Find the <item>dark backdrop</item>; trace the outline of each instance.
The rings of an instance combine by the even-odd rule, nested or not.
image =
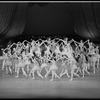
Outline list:
[[[72,36],[74,32],[73,26],[71,14],[70,7],[69,3],[50,3],[52,4],[43,5],[43,6],[36,4],[32,6],[31,5],[28,9],[27,19],[26,26],[24,32],[25,34],[39,36],[39,35],[42,36],[40,35],[48,36],[59,35],[64,36],[62,35],[67,35],[67,36],[71,34]]]
[[[0,44],[8,42],[9,40],[16,41],[22,40],[27,38],[31,38],[32,36],[36,37],[41,36],[53,36],[51,37],[58,36],[64,36],[72,38],[76,38],[79,42],[79,39],[90,39],[91,41],[98,42],[100,43],[100,3],[93,3],[89,2],[91,3],[0,3]]]

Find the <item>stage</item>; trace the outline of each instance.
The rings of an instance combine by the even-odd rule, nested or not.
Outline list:
[[[0,68],[0,98],[100,98],[100,70],[96,69],[96,74],[91,73],[91,75],[86,75],[85,78],[79,78],[75,77],[73,81],[69,81],[70,79],[69,80],[65,74],[61,80],[57,79],[54,79],[54,81],[50,82],[51,76],[50,76],[46,79],[43,80],[37,76],[35,80],[32,80],[29,76],[29,78],[24,77],[26,76],[20,75],[19,78],[15,78],[15,75],[5,75],[4,72],[1,71],[1,67]],[[1,66],[1,63],[0,65]]]

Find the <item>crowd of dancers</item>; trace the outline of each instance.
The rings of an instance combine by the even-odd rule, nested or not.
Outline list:
[[[6,74],[12,73],[10,74],[16,73],[16,77],[18,78],[20,69],[22,70],[22,74],[26,76],[27,77],[32,77],[32,79],[35,79],[35,73],[37,73],[37,75],[43,79],[48,77],[51,74],[52,77],[50,81],[53,81],[55,77],[56,78],[60,79],[66,74],[69,79],[70,77],[70,81],[72,81],[74,76],[79,77],[84,77],[86,73],[90,75],[91,73],[95,73],[95,69],[98,68],[99,70],[99,62],[100,56],[99,51],[99,47],[97,46],[93,43],[88,40],[84,42],[82,40],[79,42],[78,42],[73,39],[69,41],[68,38],[60,39],[61,38],[50,39],[52,38],[50,38],[44,39],[40,39],[36,40],[32,39],[31,41],[24,40],[23,42],[12,43],[14,44],[9,45],[4,49],[2,49],[2,55],[0,58],[3,62],[1,68],[2,66],[2,71],[5,71]],[[61,71],[59,75],[57,74],[57,70],[59,70],[59,67],[57,66],[57,62],[61,62],[61,66],[60,67]],[[43,69],[45,69],[46,73],[47,74],[43,75],[41,74]]]

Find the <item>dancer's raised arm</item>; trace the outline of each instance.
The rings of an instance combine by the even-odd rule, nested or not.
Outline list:
[[[86,40],[84,43],[85,44],[86,42],[87,44],[89,40]]]

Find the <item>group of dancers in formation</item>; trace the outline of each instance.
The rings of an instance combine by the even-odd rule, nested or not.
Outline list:
[[[19,77],[19,72],[21,68],[21,70],[23,75],[27,76],[25,77],[30,77],[33,79],[35,79],[36,72],[37,74],[37,75],[43,79],[48,77],[50,74],[52,78],[50,81],[53,81],[55,77],[56,78],[60,79],[64,76],[62,75],[67,75],[68,79],[69,77],[71,82],[72,81],[74,76],[83,78],[86,74],[86,73],[90,75],[91,73],[95,73],[95,68],[99,69],[99,62],[100,56],[99,51],[99,47],[97,46],[92,42],[90,42],[90,40],[83,42],[83,40],[80,40],[80,42],[75,41],[74,39],[68,40],[68,38],[62,38],[64,39],[59,38],[51,39],[50,37],[46,39],[40,39],[36,40],[32,39],[31,41],[25,40],[21,42],[14,43],[10,45],[9,45],[4,49],[2,49],[2,55],[0,58],[3,61],[2,66],[2,71],[3,71],[7,74],[11,74],[15,73],[17,78]],[[61,62],[61,66],[60,67],[61,71],[59,75],[57,74],[57,70],[59,70],[59,67],[57,66],[57,62]],[[45,75],[42,75],[42,71],[44,68],[45,72]]]

